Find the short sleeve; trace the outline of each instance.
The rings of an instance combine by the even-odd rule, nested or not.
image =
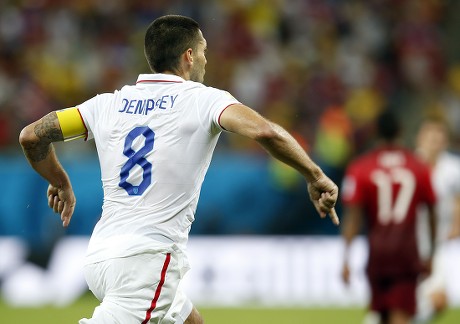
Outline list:
[[[220,125],[219,120],[222,113],[226,108],[234,104],[239,104],[240,102],[233,97],[229,92],[210,87],[203,88],[197,101],[198,109],[201,121],[203,126],[209,129],[210,133],[213,130],[226,130]]]
[[[107,93],[105,94],[100,94],[88,100],[81,104],[76,106],[78,108],[81,115],[84,123],[87,128],[88,132],[87,140],[94,138],[94,134],[95,128],[100,117],[103,111],[103,106],[112,98],[113,94]]]

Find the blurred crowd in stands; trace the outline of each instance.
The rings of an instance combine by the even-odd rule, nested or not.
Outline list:
[[[419,118],[426,113],[443,114],[454,126],[460,124],[460,42],[455,40],[460,31],[460,21],[456,15],[460,10],[459,1],[419,0],[185,0],[83,0],[75,1],[53,0],[0,1],[0,145],[2,149],[17,149],[17,134],[24,125],[49,111],[78,104],[98,93],[111,92],[125,84],[134,84],[137,74],[149,71],[142,52],[144,30],[154,18],[164,14],[181,14],[193,17],[200,23],[209,46],[206,84],[228,90],[238,99],[293,131],[324,164],[341,168],[350,157],[368,147],[373,118],[383,108],[392,107],[405,117],[408,141]],[[240,139],[229,138],[222,147],[239,150],[255,149]],[[459,145],[460,127],[453,127],[455,143]]]

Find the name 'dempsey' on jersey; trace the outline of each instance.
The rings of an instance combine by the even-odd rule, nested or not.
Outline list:
[[[130,114],[134,114],[147,115],[151,111],[156,109],[160,109],[164,110],[173,108],[178,95],[165,95],[155,99],[122,99],[122,104],[118,112],[123,113]]]

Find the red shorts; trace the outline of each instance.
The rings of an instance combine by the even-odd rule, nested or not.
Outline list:
[[[377,279],[369,278],[369,280],[371,291],[371,309],[380,313],[385,313],[394,310],[398,310],[403,311],[410,315],[414,315],[416,311],[416,294],[417,278],[413,277],[399,277],[382,279],[382,278]]]

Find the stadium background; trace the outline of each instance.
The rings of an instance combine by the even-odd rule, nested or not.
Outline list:
[[[93,144],[80,142],[56,145],[72,180],[78,201],[73,221],[67,231],[62,229],[59,221],[46,206],[46,184],[28,168],[17,141],[20,128],[49,111],[78,104],[98,93],[110,92],[124,84],[134,84],[137,74],[147,72],[142,46],[144,29],[155,17],[170,13],[189,15],[198,21],[208,42],[208,61],[205,84],[229,90],[235,97],[290,130],[328,174],[339,184],[348,160],[372,146],[372,123],[378,112],[388,106],[404,119],[404,142],[411,146],[418,121],[426,114],[443,115],[452,124],[453,150],[460,149],[460,47],[458,43],[460,2],[433,0],[349,0],[240,0],[234,1],[214,0],[102,1],[25,0],[0,2],[0,174],[4,188],[0,199],[0,238],[3,260],[0,264],[0,280],[5,308],[49,304],[45,297],[41,302],[7,293],[18,282],[17,273],[33,277],[51,269],[54,254],[59,243],[74,238],[86,239],[100,214],[102,198],[99,169]],[[271,159],[255,145],[239,137],[223,134],[204,184],[191,239],[209,237],[232,243],[235,238],[266,238],[311,239],[338,242],[338,228],[319,219],[306,199],[304,182],[296,173]],[[362,307],[366,296],[365,287],[357,285],[359,294],[353,307]],[[296,301],[292,305],[314,307],[316,303]]]

